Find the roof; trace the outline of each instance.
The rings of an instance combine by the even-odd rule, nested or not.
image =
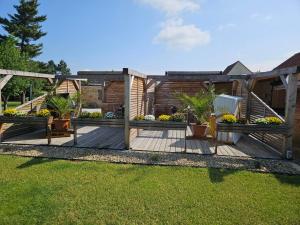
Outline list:
[[[236,62],[226,67],[224,71],[223,72],[224,75],[227,75],[239,61]]]
[[[232,70],[233,72],[233,70],[236,66],[240,65],[240,68],[238,69],[238,73],[244,73],[249,74],[247,73],[252,73],[242,62],[238,61],[237,61],[232,64],[226,67],[224,71],[223,70],[223,75],[229,75]],[[237,72],[236,70],[234,73]]]
[[[296,66],[300,66],[300,52],[297,53],[293,55],[293,56],[289,58],[285,61],[279,65],[275,68],[274,67],[274,71],[276,69],[280,69]]]

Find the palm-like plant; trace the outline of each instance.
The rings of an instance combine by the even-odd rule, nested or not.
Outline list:
[[[182,102],[185,107],[191,107],[192,112],[196,118],[198,124],[202,124],[208,121],[209,118],[213,110],[213,102],[215,98],[215,90],[213,85],[206,90],[202,89],[194,96],[190,96],[184,93],[177,94],[177,98]]]
[[[63,119],[67,116],[66,115],[73,111],[72,106],[72,102],[70,98],[66,98],[59,96],[52,96],[48,101],[48,105],[56,111],[58,115],[59,119]]]

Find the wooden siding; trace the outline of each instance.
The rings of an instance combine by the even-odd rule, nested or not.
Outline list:
[[[112,81],[106,83],[104,88],[104,92],[103,101],[101,105],[101,108],[104,113],[111,111],[114,112],[121,106],[119,105],[124,105],[124,81]]]
[[[204,88],[203,83],[204,82],[198,81],[164,81],[166,82],[161,81],[164,83],[161,83],[156,86],[155,93],[155,115],[158,116],[161,114],[169,114],[172,112],[170,111],[172,106],[177,106],[175,107],[180,108],[182,106],[181,102],[176,98],[175,94],[178,93],[185,93],[189,95],[194,95],[202,89]]]
[[[74,94],[78,91],[74,83],[76,81],[69,80],[65,80],[57,87],[56,92],[58,94],[64,94],[68,93],[72,95],[73,94]]]
[[[130,106],[129,119],[133,120],[135,116],[140,115],[145,115],[144,107],[145,105],[145,90],[144,79],[142,78],[135,77],[132,82],[131,86],[130,99]],[[130,129],[130,139],[132,140],[137,136],[138,130],[136,129]]]

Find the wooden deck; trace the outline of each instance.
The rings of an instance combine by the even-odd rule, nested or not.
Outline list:
[[[132,149],[137,150],[157,151],[164,152],[184,152],[184,131],[176,130],[165,130],[161,131],[145,130],[141,130],[139,136],[134,139],[131,145]],[[220,144],[218,147],[218,155],[231,156],[245,157],[268,158],[280,158],[280,155],[275,152],[269,147],[248,136],[243,136],[240,140],[236,145]],[[215,145],[214,141],[209,139],[203,140],[191,139],[191,132],[188,128],[186,144],[186,153],[203,154],[214,154],[215,150]]]
[[[124,149],[124,133],[122,128],[99,127],[91,126],[85,126],[83,127],[79,127],[77,135],[78,141],[77,147],[93,147],[98,148],[119,149]],[[21,144],[38,145],[47,145],[47,140],[45,137],[45,130],[39,130],[34,132],[21,135],[11,138],[5,140],[3,143]],[[73,135],[69,136],[71,137],[66,137],[52,138],[51,145],[60,146],[74,146]]]
[[[178,130],[161,130],[157,131],[151,130],[140,130],[139,134],[131,143],[131,147],[133,150],[146,151],[169,152],[184,152],[184,131]],[[77,147],[89,147],[115,149],[124,149],[124,130],[120,128],[100,127],[88,126],[78,128],[78,142]],[[220,144],[218,148],[218,155],[245,157],[268,158],[280,158],[280,155],[267,146],[259,142],[252,138],[245,136],[235,145]],[[19,144],[46,145],[48,140],[45,137],[45,131],[42,130],[29,133],[5,140],[3,143]],[[188,137],[186,141],[187,149],[187,153],[202,154],[214,154],[214,142],[211,140],[199,140],[191,139]],[[73,146],[73,137],[71,134],[71,137],[53,138],[51,145],[62,146]],[[187,135],[191,135],[190,129],[188,130]]]

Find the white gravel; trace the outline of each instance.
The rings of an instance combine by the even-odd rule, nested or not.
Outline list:
[[[200,167],[205,168],[207,167],[214,168],[240,169],[262,172],[290,174],[296,174],[300,175],[300,166],[292,161],[268,159],[260,159],[246,158],[222,156],[175,153],[165,153],[140,151],[124,150],[107,150],[88,148],[65,147],[43,146],[21,145],[16,145],[0,144],[0,154],[5,155],[13,155],[31,157],[39,157],[65,159],[109,162],[118,163],[125,163],[138,164],[157,165],[182,166]]]

